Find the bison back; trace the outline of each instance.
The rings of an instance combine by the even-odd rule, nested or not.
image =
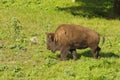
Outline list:
[[[91,44],[95,42],[97,44],[99,42],[99,38],[98,34],[94,31],[84,27],[78,25],[68,24],[64,24],[60,25],[57,29],[56,28],[54,40],[61,46],[71,45],[76,44],[82,44],[84,42],[86,44]]]

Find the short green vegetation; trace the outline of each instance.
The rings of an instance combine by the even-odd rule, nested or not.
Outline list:
[[[76,0],[76,2],[72,2],[71,0],[0,0],[0,80],[119,80],[120,78],[120,26],[120,22],[119,17],[115,16],[112,12],[113,2],[113,0]],[[79,50],[77,50],[79,59],[75,61],[70,58],[66,61],[59,61],[60,52],[59,51],[54,54],[50,51],[46,49],[46,33],[49,32],[54,32],[58,25],[63,24],[63,23],[76,24],[84,26],[94,30],[101,34],[101,35],[105,37],[105,42],[102,46],[102,37],[100,43],[101,50],[101,54],[100,52],[101,58],[98,60],[94,59],[89,49]]]

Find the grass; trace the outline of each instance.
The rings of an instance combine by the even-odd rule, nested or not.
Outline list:
[[[98,3],[97,0],[78,0],[74,3],[69,0],[57,0],[59,1],[53,0],[26,0],[28,1],[22,0],[0,0],[0,55],[0,80],[119,80],[120,76],[120,49],[119,51],[120,45],[120,25],[119,16],[116,17],[112,12],[112,0],[106,1],[102,0]],[[103,45],[101,44],[102,40],[102,37],[100,43],[100,47],[102,47],[101,54],[101,58],[98,60],[94,59],[89,49],[81,50],[77,50],[79,59],[75,61],[71,59],[66,61],[60,61],[58,60],[60,53],[59,51],[54,54],[48,50],[46,48],[46,33],[49,32],[54,32],[58,25],[63,24],[61,23],[66,23],[77,24],[85,26],[96,31],[106,38],[105,42]],[[35,36],[39,39],[37,44],[31,43],[30,38]]]

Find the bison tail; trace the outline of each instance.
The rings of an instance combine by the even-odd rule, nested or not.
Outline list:
[[[105,41],[105,37],[104,36],[101,36],[100,40],[103,40],[101,41],[100,42],[101,45],[102,47]]]
[[[102,40],[102,45],[103,45],[105,41],[105,37],[103,35]]]

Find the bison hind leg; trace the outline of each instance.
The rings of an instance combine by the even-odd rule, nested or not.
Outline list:
[[[97,47],[92,47],[91,50],[94,57],[95,58],[97,59],[101,57],[100,56],[99,53],[101,49],[98,45]]]
[[[101,58],[100,57],[100,52],[101,48],[98,46],[96,50],[97,54],[97,59]]]

